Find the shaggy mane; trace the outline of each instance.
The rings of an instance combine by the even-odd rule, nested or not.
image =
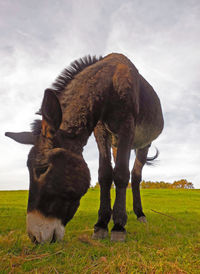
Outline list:
[[[64,90],[71,80],[73,80],[75,76],[87,67],[97,62],[102,59],[102,55],[97,58],[96,56],[91,56],[89,55],[79,59],[72,62],[69,67],[65,68],[57,78],[53,84],[52,85],[52,89],[57,92],[60,92]]]
[[[80,58],[77,60],[73,61],[70,65],[71,66],[66,67],[56,79],[54,83],[52,85],[50,89],[56,93],[58,92],[62,92],[64,90],[71,80],[73,80],[75,76],[87,67],[97,62],[103,58],[104,57],[100,56],[99,57],[87,55],[87,56]],[[31,130],[34,135],[39,135],[41,131],[41,123],[42,121],[38,119],[37,119],[32,123],[31,124]],[[36,114],[42,115],[41,114],[41,110],[39,110]]]

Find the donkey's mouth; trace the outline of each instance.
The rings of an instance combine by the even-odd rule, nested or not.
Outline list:
[[[36,210],[27,213],[27,231],[28,235],[32,242],[36,244],[43,243],[47,242],[52,243],[56,241],[61,241],[64,236],[64,231],[65,233],[64,227],[60,220],[56,218],[50,217],[45,217],[43,214]]]
[[[28,234],[28,235],[32,242],[33,243],[37,245],[38,244],[39,244],[41,243],[37,241],[36,237],[29,233]],[[50,242],[51,243],[55,243],[57,240],[55,231],[54,230],[52,238]]]

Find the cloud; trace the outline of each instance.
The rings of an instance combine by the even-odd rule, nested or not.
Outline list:
[[[156,90],[161,100],[165,119],[165,128],[161,136],[154,142],[160,151],[160,161],[155,168],[145,167],[143,173],[146,180],[156,180],[173,181],[181,178],[185,178],[193,182],[196,187],[200,187],[199,163],[200,155],[200,140],[199,136],[200,128],[200,96],[199,92],[200,84],[199,76],[200,66],[200,54],[199,50],[200,42],[200,27],[199,23],[200,5],[198,0],[168,1],[160,1],[156,0],[148,1],[130,0],[91,1],[46,1],[39,2],[21,0],[23,1],[4,1],[0,2],[1,18],[0,26],[2,34],[0,40],[2,46],[0,54],[1,69],[0,74],[1,79],[0,96],[1,111],[0,116],[0,147],[1,153],[0,176],[0,189],[13,188],[28,188],[28,172],[25,166],[29,147],[20,145],[4,137],[4,132],[9,130],[18,131],[28,130],[31,122],[36,118],[35,113],[40,106],[44,89],[49,87],[61,70],[72,61],[86,54],[107,54],[111,52],[122,52],[130,58],[142,74]],[[93,136],[83,151],[91,171],[93,185],[98,179],[98,152]],[[130,168],[133,164],[134,155],[132,156]]]

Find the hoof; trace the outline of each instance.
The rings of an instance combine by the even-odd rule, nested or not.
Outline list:
[[[94,232],[92,236],[92,239],[96,240],[100,239],[104,239],[108,237],[108,231],[105,229],[99,228],[94,230],[97,230],[95,231]]]
[[[147,220],[145,216],[142,216],[137,219],[140,223],[147,223]]]
[[[111,234],[111,241],[120,242],[124,242],[126,238],[126,231],[112,231]]]

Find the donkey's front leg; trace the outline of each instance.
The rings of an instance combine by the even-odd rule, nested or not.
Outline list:
[[[116,162],[114,170],[114,181],[116,188],[116,196],[114,205],[113,210],[113,216],[114,226],[111,233],[111,241],[124,241],[126,236],[126,231],[124,227],[127,221],[126,206],[126,190],[129,180],[130,175],[129,168],[129,162],[131,147],[133,139],[134,133],[134,119],[130,119],[125,122],[120,130],[118,146],[117,153]]]
[[[102,239],[108,236],[108,224],[110,220],[112,211],[111,208],[110,190],[112,183],[113,177],[112,179],[113,173],[113,171],[111,163],[111,139],[108,132],[102,124],[103,123],[99,122],[98,123],[94,131],[94,133],[97,143],[99,151],[99,178],[98,178],[100,186],[100,207],[98,213],[98,220],[94,227],[94,230],[93,239]]]

